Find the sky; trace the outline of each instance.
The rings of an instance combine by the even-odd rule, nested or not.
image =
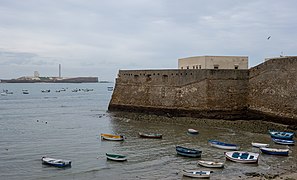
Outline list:
[[[88,76],[96,76],[101,80],[114,81],[120,69],[177,69],[179,58],[208,55],[249,56],[249,68],[261,63],[268,57],[293,56],[297,54],[297,0],[250,0],[246,1],[232,0],[0,0],[0,79],[17,78],[23,76],[33,76],[34,71],[38,71],[41,76],[58,76],[58,68],[61,63],[63,77]]]

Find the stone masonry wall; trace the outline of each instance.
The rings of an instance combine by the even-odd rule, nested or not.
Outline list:
[[[122,110],[141,111],[146,111],[162,113],[168,113],[176,116],[190,115],[200,117],[223,118],[229,118],[240,117],[246,110],[248,87],[248,70],[191,70],[148,70],[120,71],[117,79],[116,80],[116,84],[111,101],[109,105],[109,110],[114,110],[118,109]]]
[[[269,118],[276,118],[281,119],[278,121],[282,121],[285,119],[288,124],[296,124],[297,114],[297,57],[288,57],[286,58],[281,58],[271,59],[255,67],[250,69],[249,91],[248,102],[249,106],[249,110],[251,111],[269,116]]]

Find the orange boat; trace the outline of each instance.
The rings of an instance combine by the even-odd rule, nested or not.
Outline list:
[[[105,140],[116,141],[123,141],[124,140],[124,136],[120,135],[107,134],[101,133],[101,138]]]

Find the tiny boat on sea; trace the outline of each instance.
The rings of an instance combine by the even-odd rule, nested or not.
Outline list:
[[[124,136],[120,135],[107,134],[101,133],[101,138],[105,140],[116,141],[123,141],[124,140]]]
[[[41,159],[43,164],[45,164],[57,167],[67,167],[71,166],[71,161],[69,160],[57,159],[45,157],[41,157],[43,158]]]
[[[269,147],[269,144],[260,143],[256,143],[252,142],[252,144],[251,142],[252,146],[257,148],[264,147]]]
[[[198,161],[198,165],[205,167],[212,168],[223,168],[224,167],[224,163],[223,162],[211,161],[204,161],[200,160],[202,161]]]
[[[270,134],[272,138],[281,139],[292,140],[294,135],[294,132],[286,132],[276,131],[270,130],[269,133]]]
[[[198,131],[194,129],[188,129],[187,133],[188,132],[190,134],[198,134]]]
[[[106,153],[106,156],[108,160],[119,161],[127,161],[127,157],[125,155],[110,153]]]
[[[184,156],[191,157],[201,157],[202,151],[194,149],[192,149],[180,146],[176,146],[176,150],[177,154]]]
[[[22,92],[24,94],[29,94],[29,91],[27,89],[23,89]]]
[[[242,151],[232,151],[230,152],[225,152],[225,155],[226,159],[230,160],[231,161],[242,163],[257,163],[257,161],[258,163],[259,153],[248,152]]]
[[[266,148],[262,147],[264,148],[260,148],[261,152],[265,154],[275,155],[279,155],[288,156],[289,152],[289,149],[282,149],[270,148]]]
[[[272,137],[273,142],[277,143],[275,144],[289,145],[294,145],[294,140],[279,139],[273,138]]]
[[[183,176],[194,178],[209,178],[210,176],[211,171],[203,171],[187,170],[183,170]]]
[[[222,149],[231,150],[239,150],[240,148],[241,147],[235,144],[230,144],[222,142],[215,140],[210,140],[208,141],[211,146]]]
[[[152,138],[161,139],[162,138],[162,134],[154,133],[144,133],[140,132],[138,133],[140,137],[145,138]]]

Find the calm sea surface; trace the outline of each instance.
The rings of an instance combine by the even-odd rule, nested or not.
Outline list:
[[[270,143],[274,147],[287,147],[273,144],[267,134],[258,134],[223,128],[200,127],[184,124],[174,124],[163,122],[143,122],[125,118],[115,117],[108,113],[107,109],[112,93],[106,89],[114,84],[109,83],[84,84],[0,84],[0,91],[6,89],[14,93],[6,96],[0,96],[0,179],[108,179],[182,179],[181,170],[186,169],[205,169],[197,165],[197,159],[225,161],[224,150],[212,148],[207,143],[207,139],[216,139],[241,145],[241,149],[254,152],[259,150],[251,147],[250,142]],[[240,179],[247,178],[244,174],[248,172],[269,173],[273,174],[291,170],[296,167],[296,147],[290,146],[290,156],[284,157],[261,155],[258,165],[250,165],[235,163],[227,161],[224,169],[212,169],[212,179]],[[194,159],[177,156],[175,150],[175,144],[203,150],[202,158]],[[41,163],[41,157],[45,156],[72,160],[72,167],[64,169],[47,166]],[[102,141],[99,133],[112,133],[124,135],[128,138],[123,142]],[[106,152],[120,153],[128,156],[128,161],[123,163],[107,161],[105,156]],[[138,132],[157,132],[163,134],[163,139],[142,139],[137,136]],[[199,129],[199,135],[193,136],[185,134],[188,128]],[[94,89],[88,92],[80,91],[72,93],[72,89],[87,89]],[[22,89],[27,89],[30,94],[22,95]],[[41,93],[45,89],[51,89],[50,93]],[[63,88],[67,91],[54,92]]]

